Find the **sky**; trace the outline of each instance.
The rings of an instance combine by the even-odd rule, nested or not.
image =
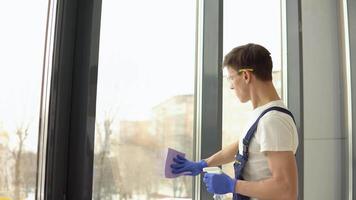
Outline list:
[[[29,127],[29,137],[26,144],[27,149],[37,151],[39,107],[42,75],[45,31],[48,1],[44,0],[37,0],[33,1],[23,0],[12,0],[10,1],[1,1],[0,6],[0,23],[1,27],[0,36],[0,58],[1,62],[0,67],[0,131],[5,129],[9,134],[10,146],[13,147],[16,141],[14,135],[15,131],[17,127]]]
[[[140,120],[147,119],[151,116],[150,112],[152,107],[173,96],[183,94],[194,94],[195,53],[196,3],[192,0],[181,0],[177,1],[161,0],[148,1],[144,0],[103,0],[99,60],[98,84],[97,93],[97,120],[101,121],[107,116],[113,116],[118,119]],[[45,32],[48,1],[44,0],[29,1],[23,0],[1,1],[0,12],[0,23],[2,27],[0,34],[0,54],[1,58],[0,73],[0,130],[6,130],[10,135],[10,147],[15,145],[14,131],[17,127],[29,125],[30,135],[25,147],[33,151],[37,151],[38,124]],[[224,0],[224,55],[236,46],[252,42],[265,46],[272,54],[275,70],[280,68],[281,41],[279,1],[251,0]]]

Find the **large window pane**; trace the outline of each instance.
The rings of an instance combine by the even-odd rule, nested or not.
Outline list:
[[[0,1],[0,22],[1,26],[0,37],[0,55],[1,59],[0,70],[0,162],[0,198],[19,200],[35,198],[36,182],[37,148],[38,142],[40,99],[45,37],[46,21],[47,16],[48,0],[38,0],[34,1],[22,0]]]
[[[282,75],[281,71],[282,67],[281,46],[281,8],[280,1],[271,1],[251,0],[247,1],[241,0],[224,0],[224,38],[223,45],[224,55],[226,55],[232,48],[249,43],[257,43],[267,48],[271,53],[273,64],[273,82],[281,99],[282,97]],[[243,129],[247,122],[249,116],[248,115],[252,109],[251,103],[240,103],[234,92],[230,88],[230,83],[224,78],[223,87],[223,146],[230,144],[237,140],[238,134],[242,134]],[[233,176],[233,169],[232,164],[230,165],[224,166],[224,170]]]
[[[139,0],[126,1],[122,0],[103,0],[102,14],[97,95],[94,171],[93,199],[178,199],[192,199],[192,177],[182,177],[175,179],[168,179],[164,178],[163,164],[165,159],[167,147],[171,147],[186,153],[186,157],[192,158],[193,147],[194,89],[195,58],[196,2],[191,0],[155,0],[151,1]]]

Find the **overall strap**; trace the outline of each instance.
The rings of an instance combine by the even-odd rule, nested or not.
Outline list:
[[[292,114],[289,110],[288,110],[284,108],[276,106],[272,107],[271,107],[263,111],[254,123],[250,128],[247,133],[243,140],[243,154],[248,157],[248,147],[251,140],[253,136],[256,131],[257,127],[258,124],[260,119],[268,112],[274,110],[287,114],[292,117],[292,118],[295,124],[295,122],[294,118]]]

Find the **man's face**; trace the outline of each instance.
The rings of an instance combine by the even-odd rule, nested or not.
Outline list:
[[[227,68],[228,75],[228,79],[230,82],[230,89],[234,90],[236,95],[242,103],[244,103],[250,100],[248,87],[246,79],[242,76],[244,76],[244,73],[243,72],[239,74],[238,73],[237,71],[230,67]]]

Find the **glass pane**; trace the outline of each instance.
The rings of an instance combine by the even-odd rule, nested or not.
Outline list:
[[[99,72],[97,93],[96,126],[93,191],[93,199],[187,199],[192,199],[192,177],[181,177],[174,179],[168,179],[164,177],[164,164],[167,148],[171,147],[186,153],[186,157],[192,159],[193,147],[194,96],[195,58],[196,2],[191,0],[155,0],[151,1],[141,0],[126,1],[122,0],[103,0],[102,13],[99,64]]]
[[[281,81],[282,77],[281,72],[281,39],[281,8],[280,1],[271,1],[251,0],[247,1],[241,0],[224,0],[224,39],[223,43],[224,55],[226,55],[232,48],[249,43],[256,43],[261,45],[268,49],[271,53],[273,64],[273,82],[281,99],[282,97],[282,86]],[[248,119],[248,115],[252,109],[251,103],[240,103],[234,92],[230,89],[230,85],[227,79],[223,79],[223,146],[230,144],[237,140],[237,136],[241,133]],[[224,166],[224,171],[233,176],[233,164]]]
[[[35,199],[36,181],[37,150],[39,126],[40,97],[41,89],[46,24],[48,3],[48,0],[38,0],[34,1],[22,0],[0,1],[0,22],[1,26],[0,37],[0,55],[1,59],[0,72],[0,151],[0,199],[23,200]]]

